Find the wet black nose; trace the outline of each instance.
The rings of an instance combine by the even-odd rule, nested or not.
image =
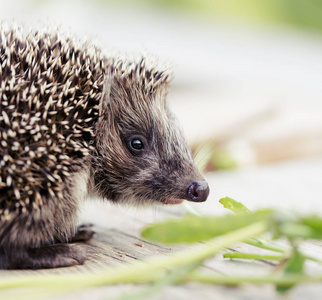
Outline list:
[[[201,202],[206,201],[210,191],[208,184],[206,181],[192,181],[187,190],[187,200],[197,202]]]

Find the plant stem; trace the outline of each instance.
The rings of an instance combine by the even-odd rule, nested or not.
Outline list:
[[[297,275],[285,275],[279,276],[275,275],[250,277],[248,276],[227,276],[219,275],[203,274],[199,272],[195,272],[185,277],[186,281],[195,281],[203,283],[214,284],[237,285],[244,283],[261,284],[269,283],[271,284],[275,284],[279,286],[289,286],[294,285],[298,283],[313,282],[317,282],[322,281],[322,275],[314,276],[309,276],[301,274]]]
[[[283,259],[284,256],[282,255],[265,255],[255,254],[236,252],[228,252],[230,253],[226,253],[222,256],[225,258],[234,258],[251,259],[255,259],[260,260],[258,259],[271,260],[279,260]]]
[[[54,275],[42,276],[27,276],[22,278],[18,277],[8,278],[2,278],[0,282],[0,289],[21,288],[50,288],[54,287],[58,289],[70,289],[68,288],[78,289],[84,287],[95,286],[119,283],[138,283],[149,282],[157,280],[164,275],[164,268],[169,269],[190,263],[201,261],[212,256],[219,251],[237,242],[242,241],[252,236],[258,235],[267,230],[268,223],[261,221],[217,237],[205,244],[201,244],[191,249],[182,251],[169,256],[155,257],[146,261],[140,261],[130,265],[122,265],[97,274]]]
[[[115,300],[141,300],[158,292],[163,288],[168,285],[172,284],[179,281],[182,277],[198,267],[199,267],[199,263],[194,263],[192,264],[187,264],[174,269],[159,280],[154,282],[154,283],[145,287],[137,292],[136,292],[129,294],[130,293],[123,294],[115,298],[112,299]]]
[[[251,239],[247,239],[246,243],[250,245],[258,247],[264,249],[273,251],[278,252],[285,254],[289,252],[290,250],[285,247],[280,246],[265,242],[262,241],[254,238],[249,238]]]
[[[245,243],[254,246],[264,249],[281,253],[285,255],[291,252],[291,248],[287,248],[282,246],[278,246],[278,245],[265,242],[255,238],[249,238],[251,239],[247,239]],[[302,255],[307,259],[320,263],[322,263],[322,260],[315,257],[301,252]],[[281,259],[283,258],[281,255]],[[268,259],[270,258],[265,258]]]

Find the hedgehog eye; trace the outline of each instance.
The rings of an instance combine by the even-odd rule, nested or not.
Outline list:
[[[142,150],[144,149],[144,145],[142,141],[140,139],[136,138],[134,139],[132,139],[131,143],[131,147],[136,150]]]
[[[147,142],[145,138],[141,136],[133,136],[128,139],[127,146],[131,153],[134,154],[139,154],[143,152],[141,151],[144,151],[147,145]]]

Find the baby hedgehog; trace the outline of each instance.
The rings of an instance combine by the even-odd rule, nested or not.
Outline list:
[[[119,203],[146,204],[176,204],[186,200],[198,202],[205,201],[209,193],[209,186],[197,169],[177,121],[167,107],[166,96],[170,79],[169,72],[150,65],[143,59],[137,62],[103,56],[100,50],[88,44],[80,44],[57,33],[35,32],[25,35],[21,29],[5,29],[0,24],[0,229],[0,268],[49,268],[82,264],[86,258],[86,250],[80,245],[67,243],[80,237],[77,228],[77,217],[80,203],[87,196],[96,196]]]

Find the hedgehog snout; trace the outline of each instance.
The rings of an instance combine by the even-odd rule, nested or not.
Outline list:
[[[186,200],[196,202],[205,202],[208,197],[210,191],[208,183],[205,181],[192,181],[188,186],[186,194]]]

